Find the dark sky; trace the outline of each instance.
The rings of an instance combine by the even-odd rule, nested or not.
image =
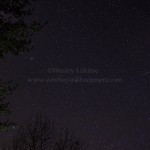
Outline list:
[[[25,118],[37,112],[41,112],[55,119],[61,124],[68,127],[87,142],[90,150],[99,150],[102,145],[109,145],[112,150],[150,150],[150,0],[85,0],[43,0],[34,4],[35,13],[27,20],[38,19],[42,21],[48,20],[49,24],[33,37],[34,50],[29,53],[25,53],[18,56],[8,55],[5,59],[0,61],[0,74],[3,79],[12,79],[18,82],[19,86],[12,97],[7,98],[13,111],[11,118],[16,121],[23,122]],[[94,70],[98,73],[77,73],[76,68],[81,69]],[[67,71],[64,73],[54,73],[53,68],[58,71]],[[85,82],[75,81],[78,78],[87,80]],[[96,80],[95,82],[87,82],[88,78]],[[72,69],[74,73],[67,73],[68,69]],[[34,81],[41,78],[44,81]],[[68,82],[63,82],[62,79],[67,79]],[[118,78],[120,82],[112,81]],[[51,81],[55,78],[58,81]],[[102,79],[99,83],[97,79]]]

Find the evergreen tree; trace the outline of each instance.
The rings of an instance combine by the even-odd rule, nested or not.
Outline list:
[[[9,106],[9,103],[7,102],[5,102],[5,98],[13,93],[11,92],[16,89],[17,85],[18,84],[14,85],[13,81],[10,81],[8,82],[0,80],[0,116],[2,116],[7,115],[11,113],[11,111],[8,106]],[[8,121],[0,121],[0,131],[4,131],[7,130],[15,124],[11,122],[7,120]]]
[[[35,32],[40,30],[43,26],[36,20],[34,21],[30,24],[25,21],[25,17],[26,17],[32,14],[33,9],[31,9],[29,0],[0,0],[0,36],[1,34],[0,41],[0,57],[3,58],[5,54],[9,53],[9,52],[15,55],[17,55],[21,52],[29,51],[33,48],[30,45],[32,36]]]
[[[33,9],[31,8],[31,4],[32,0],[0,0],[0,59],[2,59],[6,54],[10,53],[16,55],[17,55],[22,52],[26,52],[31,50],[32,46],[30,45],[31,41],[31,38],[35,32],[40,30],[46,24],[41,24],[36,20],[29,24],[25,20],[26,17],[32,14]],[[0,79],[0,116],[5,115],[11,113],[11,112],[8,107],[9,103],[4,102],[4,100],[7,96],[12,94],[12,92],[16,87],[17,86],[12,86],[12,82],[7,82]],[[5,130],[6,130],[13,124],[8,121],[0,121],[0,131]]]

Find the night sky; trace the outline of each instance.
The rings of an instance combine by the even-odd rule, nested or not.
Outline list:
[[[77,135],[78,135],[87,143],[90,150],[100,150],[101,145],[108,146],[113,150],[150,150],[150,0],[85,0],[43,0],[33,4],[35,11],[33,15],[26,20],[31,21],[36,18],[42,22],[48,20],[49,23],[39,32],[34,35],[32,44],[35,48],[29,53],[23,53],[18,56],[14,56],[9,54],[2,60],[0,60],[0,75],[2,79],[12,79],[20,84],[12,96],[7,99],[10,103],[10,106],[12,110],[11,119],[17,122],[23,122],[29,116],[37,112],[41,112],[55,119],[63,126],[67,127],[73,131]],[[93,79],[95,82],[89,82],[89,79]],[[77,72],[77,69],[83,72]]]

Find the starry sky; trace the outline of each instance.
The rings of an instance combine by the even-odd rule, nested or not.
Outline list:
[[[33,15],[26,20],[31,22],[34,18],[43,21],[48,20],[48,25],[44,27],[41,31],[33,36],[32,43],[35,49],[28,53],[21,54],[17,57],[9,54],[2,60],[0,60],[0,78],[13,80],[20,84],[14,93],[8,100],[13,111],[10,118],[18,122],[23,122],[25,118],[38,112],[41,112],[53,118],[64,126],[69,128],[82,138],[87,143],[90,150],[108,149],[117,150],[146,150],[150,149],[150,59],[150,0],[88,0],[43,0],[32,4],[35,10]],[[92,82],[88,81],[93,78]]]

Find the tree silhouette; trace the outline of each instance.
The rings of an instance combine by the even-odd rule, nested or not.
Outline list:
[[[7,0],[3,1],[0,1],[0,32],[1,36],[0,41],[0,57],[3,58],[5,54],[9,53],[9,52],[15,55],[17,55],[21,52],[24,52],[29,51],[33,48],[30,45],[32,36],[35,32],[40,30],[44,25],[40,24],[37,20],[35,20],[30,24],[29,24],[25,21],[25,17],[26,17],[32,14],[33,9],[31,9],[30,4],[29,0]]]
[[[19,130],[17,132],[10,143],[10,145],[6,144],[3,146],[2,150],[83,150],[83,145],[80,141],[70,134],[68,130],[59,130],[59,128],[57,128],[55,123],[52,121],[48,120],[48,118],[41,115],[38,115],[34,118],[26,121],[23,126],[21,126]]]
[[[41,23],[36,20],[32,21],[30,24],[25,21],[25,18],[30,15],[32,15],[33,9],[31,8],[31,4],[32,0],[0,0],[0,50],[0,59],[2,59],[6,54],[10,53],[16,55],[17,55],[22,52],[26,52],[31,50],[33,47],[29,44],[31,43],[31,39],[35,32],[40,30],[41,29],[42,29],[45,24],[42,25]],[[11,112],[8,107],[9,103],[4,103],[4,98],[5,100],[6,96],[11,95],[12,91],[17,87],[11,87],[9,82],[5,82],[0,79],[0,115],[5,114],[7,114]],[[2,122],[4,121],[0,121],[0,131],[5,130],[9,128],[10,124],[8,121]]]
[[[11,113],[10,109],[8,108],[9,104],[9,103],[4,101],[7,96],[12,95],[13,90],[15,90],[17,86],[18,85],[13,83],[15,82],[11,81],[4,81],[0,80],[0,115],[6,115]],[[11,122],[7,120],[8,121],[0,121],[0,131],[4,131],[9,129],[13,124],[14,126],[14,123],[11,123]]]
[[[68,130],[66,128],[64,131],[60,132],[60,133],[57,138],[56,143],[55,142],[53,150],[83,150],[84,148],[84,144],[78,139],[74,136],[70,134]]]

